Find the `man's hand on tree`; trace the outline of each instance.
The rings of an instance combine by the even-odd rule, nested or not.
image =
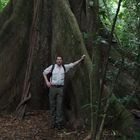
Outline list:
[[[82,55],[81,60],[82,61],[85,59],[86,55]]]

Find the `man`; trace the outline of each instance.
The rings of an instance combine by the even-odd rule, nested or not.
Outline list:
[[[83,60],[85,59],[85,55],[83,55],[80,59],[75,62],[68,64],[64,64],[63,66],[63,58],[61,56],[57,56],[56,59],[56,64],[52,65],[51,65],[44,70],[43,75],[47,86],[50,88],[49,95],[50,106],[52,118],[52,126],[50,127],[55,128],[62,129],[63,127],[62,123],[63,119],[62,103],[63,99],[63,94],[64,83],[65,73],[69,71],[72,68],[78,64]],[[49,82],[49,79],[47,77],[48,73],[49,75],[51,72],[51,77]]]

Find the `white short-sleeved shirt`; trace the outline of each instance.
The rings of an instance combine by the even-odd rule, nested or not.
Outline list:
[[[52,72],[51,83],[53,85],[64,85],[65,72],[68,72],[72,67],[73,69],[74,65],[73,63],[69,63],[71,64],[66,64],[64,65],[65,69],[65,71],[62,65],[60,66],[59,67],[56,63],[54,66],[54,68]],[[50,73],[52,69],[52,66],[54,65],[50,65],[50,66],[46,68],[43,72],[43,74],[47,74],[46,75]]]

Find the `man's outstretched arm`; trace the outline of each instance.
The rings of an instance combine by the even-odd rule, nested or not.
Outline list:
[[[82,55],[80,59],[74,62],[73,61],[73,66],[75,66],[85,59],[85,55]]]
[[[82,55],[80,59],[72,63],[68,64],[66,64],[64,65],[66,69],[66,73],[67,72],[72,68],[78,64],[85,59],[85,55]]]

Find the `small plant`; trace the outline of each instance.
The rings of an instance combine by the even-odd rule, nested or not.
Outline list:
[[[0,11],[2,11],[2,9],[6,6],[9,1],[10,0],[0,0]]]

